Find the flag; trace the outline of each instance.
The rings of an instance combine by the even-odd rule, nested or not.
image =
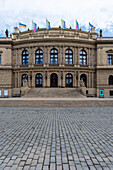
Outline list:
[[[19,27],[27,28],[27,26],[26,25],[19,22]]]
[[[32,21],[33,32],[37,32],[37,24]]]
[[[79,25],[76,19],[76,30],[79,30]]]
[[[89,25],[91,28],[95,28],[92,24],[91,25],[89,21]]]
[[[46,28],[49,29],[50,29],[50,23],[46,18]]]
[[[66,25],[64,20],[61,19],[61,25],[62,29],[66,29]]]

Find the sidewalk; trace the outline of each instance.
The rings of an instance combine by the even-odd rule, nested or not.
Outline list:
[[[1,98],[0,101],[0,107],[113,107],[113,98]]]
[[[0,98],[0,101],[3,101],[1,100],[6,101],[36,101],[34,100],[43,101],[113,101],[113,98],[97,98],[95,97],[96,98],[91,97],[90,99],[90,97],[86,98],[43,98],[45,97],[39,98],[34,98],[36,97],[28,98],[20,98],[22,97],[18,98],[12,97],[14,98]]]

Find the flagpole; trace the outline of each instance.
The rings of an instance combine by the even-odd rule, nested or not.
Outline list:
[[[33,31],[33,18],[32,20],[32,33]]]
[[[62,34],[62,17],[61,19],[61,36]]]
[[[20,21],[19,23],[19,37],[20,35]]]
[[[47,17],[46,20],[46,32],[48,35],[47,23]]]

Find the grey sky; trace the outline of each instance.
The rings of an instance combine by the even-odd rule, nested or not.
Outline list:
[[[14,26],[18,26],[18,23],[21,22],[25,24],[30,28],[32,27],[32,20],[37,23],[38,26],[42,27],[46,27],[46,17],[50,22],[52,27],[57,27],[62,24],[61,23],[61,18],[62,18],[66,21],[66,25],[67,27],[72,26],[72,28],[75,28],[75,20],[77,19],[79,23],[81,28],[83,28],[86,30],[90,29],[89,28],[89,22],[90,22],[98,29],[102,28],[105,32],[111,36],[113,36],[113,1],[111,0],[95,0],[91,1],[87,0],[71,0],[67,1],[63,0],[0,0],[0,19],[1,17],[0,24],[0,35],[2,35],[7,27],[11,32],[13,32],[13,28]]]

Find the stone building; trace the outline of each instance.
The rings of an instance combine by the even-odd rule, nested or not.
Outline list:
[[[64,30],[60,28],[51,28],[50,30],[44,29],[38,29],[36,33],[29,30],[25,32],[20,32],[16,26],[14,33],[8,37],[4,38],[0,38],[0,97],[20,95],[25,89],[37,88],[42,87],[42,88],[49,87],[57,87],[55,88],[67,87],[80,88],[82,80],[84,86],[84,94],[89,95],[98,96],[103,95],[107,97],[113,96],[113,38],[109,37],[102,37],[102,31],[99,36],[94,30],[90,32],[80,31],[82,30],[77,31],[73,29],[68,29]],[[23,87],[25,88],[23,91]]]

